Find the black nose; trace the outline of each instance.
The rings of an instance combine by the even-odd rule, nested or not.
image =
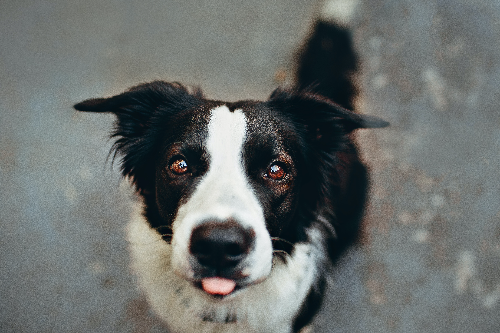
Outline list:
[[[194,229],[191,235],[190,246],[190,252],[198,261],[201,265],[218,270],[221,270],[234,267],[243,260],[250,251],[253,245],[255,234],[252,229],[245,229],[237,223],[233,221],[221,222],[212,221],[205,222]]]

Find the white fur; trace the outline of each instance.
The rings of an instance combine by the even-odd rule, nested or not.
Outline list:
[[[174,273],[171,263],[172,247],[162,239],[158,232],[150,227],[142,214],[143,207],[138,203],[134,210],[134,215],[127,228],[127,233],[131,252],[132,268],[138,277],[139,285],[145,293],[152,308],[174,333],[228,333],[232,332],[245,333],[256,332],[289,333],[295,316],[318,274],[317,268],[324,255],[321,244],[323,240],[320,231],[313,227],[308,230],[309,242],[297,244],[291,256],[285,262],[275,258],[272,271],[268,278],[262,282],[248,287],[221,300],[212,297],[194,287],[185,279]],[[234,319],[235,323],[225,323],[227,317]],[[202,320],[205,318],[211,318],[210,322]]]
[[[252,228],[255,233],[255,246],[244,262],[245,273],[249,275],[249,281],[256,281],[268,275],[271,269],[272,261],[272,244],[265,224],[265,220],[262,208],[247,180],[242,160],[242,149],[246,134],[246,118],[241,110],[230,111],[226,106],[221,106],[212,110],[208,128],[208,136],[206,144],[206,148],[209,154],[209,169],[203,177],[194,192],[187,202],[179,208],[172,227],[173,231],[172,248],[173,253],[172,264],[175,271],[188,278],[192,275],[189,263],[190,254],[188,249],[192,230],[201,223],[212,220],[218,220],[223,221],[231,218],[246,228]]]

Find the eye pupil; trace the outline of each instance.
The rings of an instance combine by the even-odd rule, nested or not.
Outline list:
[[[188,167],[187,162],[183,159],[179,159],[175,161],[170,165],[170,167],[171,171],[177,174],[182,174],[187,172],[188,171]]]
[[[285,172],[284,168],[277,164],[274,164],[269,167],[267,174],[268,177],[274,180],[278,180],[283,179],[286,173]]]

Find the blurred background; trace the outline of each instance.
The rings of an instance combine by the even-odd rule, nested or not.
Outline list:
[[[356,103],[358,112],[377,115],[391,122],[391,128],[358,133],[363,155],[372,170],[372,189],[362,243],[347,254],[333,275],[324,308],[314,324],[316,332],[500,332],[500,324],[500,48],[500,2],[483,0],[345,0],[205,1],[183,0],[102,1],[92,0],[3,0],[0,4],[0,332],[166,332],[148,308],[129,271],[124,231],[134,194],[120,178],[117,166],[105,161],[112,143],[108,138],[114,119],[109,115],[75,113],[71,105],[84,99],[120,93],[131,85],[160,78],[200,86],[208,97],[233,101],[244,98],[265,99],[276,86],[294,82],[295,56],[317,19],[336,20],[350,29],[361,66],[356,80],[360,93]]]

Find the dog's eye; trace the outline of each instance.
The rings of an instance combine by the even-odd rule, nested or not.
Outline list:
[[[283,179],[286,175],[285,166],[280,163],[276,162],[272,164],[271,164],[267,170],[265,176],[274,180],[279,180]]]
[[[188,165],[186,161],[182,158],[179,158],[172,162],[169,167],[172,172],[179,175],[184,174],[188,171]]]

